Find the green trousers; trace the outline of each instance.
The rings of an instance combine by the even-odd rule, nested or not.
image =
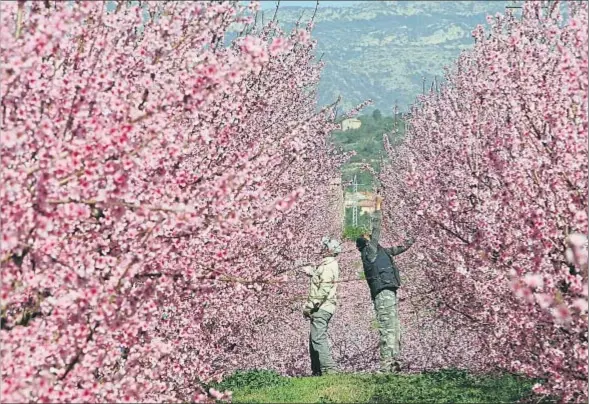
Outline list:
[[[309,342],[309,347],[311,362],[312,374],[318,376],[327,373],[336,371],[336,365],[332,357],[327,334],[328,326],[332,314],[321,309],[311,314],[311,322]]]
[[[396,291],[388,290],[383,290],[374,298],[374,304],[378,325],[380,341],[380,361],[381,371],[387,372],[395,369],[399,365],[397,359],[400,353],[400,328],[398,312],[398,301]]]

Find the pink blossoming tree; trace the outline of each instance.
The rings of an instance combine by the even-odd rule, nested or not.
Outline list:
[[[425,296],[422,304],[434,310],[435,316],[469,333],[484,358],[496,366],[546,380],[535,388],[540,393],[556,394],[566,400],[587,401],[587,237],[587,141],[588,42],[587,3],[569,2],[564,18],[558,3],[525,2],[520,18],[509,12],[489,18],[489,31],[479,27],[473,32],[476,44],[473,50],[464,53],[450,70],[440,91],[425,95],[411,112],[407,136],[402,147],[388,149],[391,163],[382,173],[388,231],[402,239],[404,230],[420,238],[409,254],[409,273],[422,274],[422,282],[412,287],[410,294]]]
[[[282,279],[280,273],[305,254],[301,248],[321,239],[312,226],[326,209],[329,185],[341,160],[328,145],[327,134],[335,127],[333,107],[317,111],[315,89],[322,66],[314,58],[309,24],[284,34],[273,21],[260,28],[250,18],[257,4],[245,8],[232,2],[116,2],[113,10],[104,2],[17,2],[2,2],[0,15],[2,132],[1,137],[2,190],[1,295],[2,323],[2,402],[118,402],[200,400],[225,397],[222,393],[204,388],[206,381],[220,377],[227,353],[241,348],[248,325],[270,309],[263,304]],[[239,30],[236,40],[227,39],[229,31]]]

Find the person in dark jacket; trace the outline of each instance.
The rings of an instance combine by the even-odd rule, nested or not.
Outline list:
[[[376,313],[379,328],[380,340],[380,366],[381,372],[400,371],[400,365],[398,358],[400,351],[400,327],[399,323],[397,291],[401,284],[399,272],[392,257],[404,252],[414,243],[413,239],[407,240],[404,246],[399,246],[387,248],[382,247],[379,243],[381,229],[382,215],[381,209],[382,197],[377,196],[375,210],[372,216],[372,233],[363,235],[356,240],[356,245],[361,254],[364,272],[370,291]]]

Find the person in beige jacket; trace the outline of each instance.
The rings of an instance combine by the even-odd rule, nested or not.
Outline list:
[[[310,291],[303,311],[304,317],[310,319],[311,328],[309,340],[312,374],[318,376],[337,372],[336,365],[332,357],[327,336],[329,322],[335,312],[337,303],[337,283],[339,279],[339,267],[336,257],[341,251],[341,246],[337,241],[324,237],[322,241],[322,252],[323,258],[318,266],[307,266],[302,269],[310,278]]]

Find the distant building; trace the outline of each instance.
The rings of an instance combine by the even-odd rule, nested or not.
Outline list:
[[[374,212],[375,210],[375,201],[372,199],[366,199],[358,202],[358,206],[360,209],[360,214],[370,214]]]
[[[342,131],[346,131],[352,129],[357,129],[361,127],[361,121],[358,119],[354,118],[351,118],[343,120],[341,125],[342,127]]]
[[[374,193],[370,192],[361,192],[353,193],[347,192],[344,197],[345,199],[344,203],[346,208],[350,208],[355,205],[359,207],[360,214],[370,213],[374,212],[375,208],[375,197]]]

